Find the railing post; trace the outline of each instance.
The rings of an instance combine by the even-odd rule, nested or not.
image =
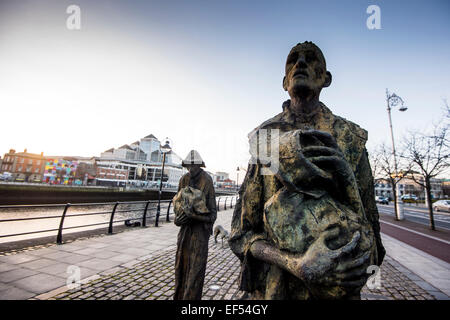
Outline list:
[[[59,227],[57,238],[56,242],[58,243],[56,244],[62,244],[62,233],[64,221],[67,211],[71,204],[69,203],[67,203],[64,208],[63,214],[62,214]]]
[[[220,211],[220,202],[221,198],[219,196],[217,206],[217,211]]]
[[[172,200],[170,200],[167,211],[166,222],[170,222],[170,216],[169,218],[171,203],[172,205]]]
[[[146,227],[146,217],[148,208],[150,201],[151,200],[147,201],[144,211],[142,223],[143,228],[144,227]]]
[[[108,234],[112,234],[113,232],[113,224],[114,216],[116,209],[119,204],[119,202],[116,202],[114,205],[111,215],[110,220],[108,231]]]

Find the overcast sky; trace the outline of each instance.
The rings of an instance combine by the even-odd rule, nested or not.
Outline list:
[[[450,36],[450,1],[216,1],[212,0],[198,1],[38,1],[0,0],[0,152],[1,156],[11,148],[49,155],[99,156],[105,150],[135,141],[151,133],[161,140],[168,137],[172,140],[174,151],[184,158],[190,149],[197,149],[205,160],[208,171],[228,171],[234,179],[236,166],[248,166],[247,134],[262,122],[280,112],[282,103],[288,96],[281,86],[286,57],[292,46],[306,40],[314,41],[322,50],[327,60],[327,68],[333,75],[333,84],[322,91],[321,99],[334,113],[357,123],[369,132],[368,150],[383,141],[390,143],[385,95],[386,87],[402,97],[409,108],[404,114],[394,109],[392,116],[397,141],[410,129],[425,130],[434,121],[439,121],[443,105],[442,99],[450,97]],[[71,3],[81,7],[81,30],[68,30],[66,9]],[[368,30],[366,9],[373,3],[381,8],[381,30]]]

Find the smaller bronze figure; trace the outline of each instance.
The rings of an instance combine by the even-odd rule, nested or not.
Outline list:
[[[200,300],[202,295],[208,252],[208,245],[209,239],[212,234],[212,229],[217,216],[215,193],[212,178],[200,167],[205,167],[205,164],[197,151],[192,150],[181,164],[190,171],[182,177],[179,182],[178,193],[175,197],[177,201],[181,201],[182,205],[176,205],[177,208],[174,223],[181,228],[178,235],[175,269],[175,287],[174,300]],[[197,190],[201,191],[205,203],[208,211],[197,212],[195,204],[189,207],[189,203],[198,203],[197,199],[182,199],[181,193],[186,186],[195,189],[186,191],[194,196],[198,195]]]

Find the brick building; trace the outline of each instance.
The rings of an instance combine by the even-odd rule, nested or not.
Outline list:
[[[43,153],[38,154],[28,153],[26,148],[23,152],[17,152],[13,149],[10,149],[10,151],[4,155],[0,169],[1,173],[8,172],[12,174],[13,181],[22,182],[42,182],[43,175],[45,164],[45,159]]]

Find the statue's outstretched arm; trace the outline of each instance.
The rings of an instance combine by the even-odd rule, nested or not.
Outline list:
[[[329,285],[336,285],[352,287],[357,287],[363,285],[368,277],[365,277],[367,264],[371,254],[368,252],[357,258],[345,259],[345,256],[353,251],[357,246],[360,236],[359,232],[355,232],[351,241],[345,245],[335,250],[330,249],[325,245],[325,241],[338,236],[339,230],[335,228],[326,231],[312,244],[304,254],[295,254],[276,248],[266,241],[262,240],[257,240],[251,244],[250,252],[254,258],[276,265],[292,274],[302,280],[306,285],[319,283]]]

